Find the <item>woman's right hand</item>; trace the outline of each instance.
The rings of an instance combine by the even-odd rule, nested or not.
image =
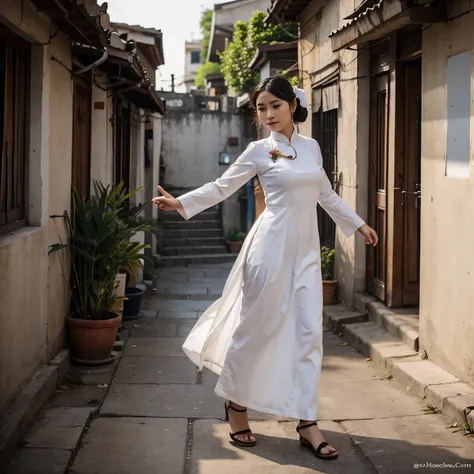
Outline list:
[[[152,199],[152,202],[156,204],[158,207],[164,211],[175,211],[182,208],[182,205],[180,201],[172,196],[167,192],[160,186],[158,186],[158,191],[164,196],[159,196]]]

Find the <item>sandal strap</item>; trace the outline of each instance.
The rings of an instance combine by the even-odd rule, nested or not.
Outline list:
[[[228,408],[231,409],[236,412],[243,413],[247,411],[247,408],[242,409],[238,409],[233,406],[232,404],[233,403],[229,401]]]
[[[321,450],[327,446],[329,445],[329,443],[325,441],[323,442],[316,448],[316,452],[317,454],[321,454]],[[328,453],[331,454],[333,453]]]
[[[235,432],[230,435],[235,436],[243,435],[248,433],[252,433],[253,432],[249,429],[245,429],[247,430],[243,430],[236,432]]]
[[[314,426],[317,426],[317,422],[313,422],[304,425],[298,426],[296,429],[299,434],[300,430]]]

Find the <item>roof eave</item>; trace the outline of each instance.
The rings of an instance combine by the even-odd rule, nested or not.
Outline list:
[[[435,7],[427,7],[413,6],[408,8],[404,8],[404,4],[398,0],[381,0],[380,2],[367,10],[338,30],[329,35],[331,39],[332,48],[334,52],[362,43],[379,39],[397,30],[410,25],[420,25],[431,23],[446,22],[448,17],[445,3]]]

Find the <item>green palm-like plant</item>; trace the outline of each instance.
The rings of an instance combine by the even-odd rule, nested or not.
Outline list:
[[[136,212],[128,210],[125,203],[133,192],[125,194],[122,187],[106,187],[97,183],[97,196],[92,196],[84,203],[75,189],[72,190],[74,213],[72,219],[66,212],[64,216],[68,233],[68,243],[61,242],[50,247],[50,254],[65,248],[69,249],[71,258],[71,276],[68,282],[71,295],[71,317],[96,320],[109,319],[115,302],[116,276],[121,269],[127,270],[143,266],[142,262],[146,257],[143,252],[147,245],[128,241],[139,230],[149,230],[152,226],[150,222],[143,222]],[[64,266],[60,256],[64,274]]]
[[[333,280],[334,276],[334,268],[335,250],[324,246],[321,246],[321,259],[322,277],[324,281]]]

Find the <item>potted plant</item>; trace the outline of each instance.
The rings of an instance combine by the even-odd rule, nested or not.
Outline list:
[[[70,251],[71,267],[70,278],[66,279],[70,292],[70,313],[67,319],[67,323],[72,359],[76,362],[88,365],[103,364],[115,360],[111,353],[122,317],[113,310],[116,300],[116,278],[121,269],[128,269],[141,263],[144,257],[143,250],[148,246],[138,243],[129,241],[130,229],[121,217],[117,207],[110,204],[108,197],[108,189],[104,188],[99,195],[90,197],[84,204],[75,189],[72,190],[74,212],[71,218],[66,212],[64,215],[68,233],[68,243],[61,242],[50,247],[50,254],[66,248]],[[60,257],[63,274],[66,275],[65,267]]]
[[[334,279],[334,266],[335,250],[324,246],[321,246],[321,264],[323,284],[323,304],[328,305],[337,304],[336,297],[337,295],[338,281]]]
[[[122,221],[127,231],[126,236],[127,239],[132,239],[137,232],[154,232],[160,230],[156,220],[143,217],[144,210],[149,204],[149,202],[130,205],[130,197],[143,189],[142,187],[127,193],[123,181],[116,186],[104,186],[101,182],[94,181],[94,186],[96,195],[105,195],[108,203],[116,209],[118,216]],[[117,280],[120,284],[117,290],[117,298],[116,305],[117,311],[122,315],[122,319],[133,319],[137,317],[140,311],[144,291],[139,288],[135,287],[136,276],[138,269],[143,266],[143,261],[138,264],[129,266],[128,270],[123,270],[117,274]]]
[[[230,231],[229,231],[227,243],[230,252],[234,254],[238,254],[243,244],[243,242],[245,238],[245,234],[237,230],[232,230]]]

